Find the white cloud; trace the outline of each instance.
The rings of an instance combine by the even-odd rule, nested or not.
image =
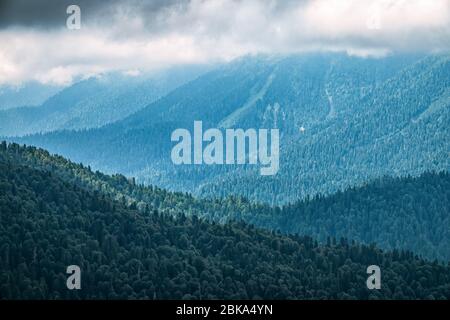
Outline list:
[[[111,17],[103,17],[96,20],[83,21],[81,30],[54,29],[50,30],[23,28],[8,28],[0,31],[0,43],[5,44],[0,47],[0,83],[17,83],[33,79],[45,83],[68,84],[75,78],[115,70],[132,73],[138,70],[146,71],[175,64],[226,61],[245,54],[260,53],[284,53],[316,50],[325,51],[345,51],[350,54],[366,56],[370,55],[381,56],[390,52],[419,50],[430,52],[450,49],[450,0],[316,0],[293,2],[269,0],[263,1],[250,0],[242,1],[218,0],[205,1],[193,0],[188,5],[168,6],[153,14],[151,19],[146,19],[146,13],[125,5],[120,6]]]
[[[140,75],[141,74],[140,70],[136,69],[130,69],[132,70],[127,70],[122,73],[127,76],[136,77]]]

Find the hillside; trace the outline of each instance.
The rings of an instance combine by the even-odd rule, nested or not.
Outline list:
[[[237,195],[271,204],[284,204],[316,194],[330,194],[386,175],[393,176],[418,175],[425,171],[450,170],[448,124],[450,120],[450,61],[448,56],[395,56],[378,59],[349,57],[337,54],[316,54],[282,57],[247,57],[221,67],[186,84],[127,118],[105,127],[80,132],[64,131],[10,140],[42,147],[107,173],[119,173],[136,177],[137,181],[204,197],[222,197]],[[194,120],[202,120],[204,128],[280,128],[280,169],[276,175],[261,177],[258,169],[253,166],[205,166],[173,165],[170,156],[172,145],[169,134],[178,127],[192,130]]]
[[[62,89],[60,86],[49,84],[42,84],[38,82],[34,81],[29,81],[18,85],[0,85],[0,110],[5,110],[20,107],[27,106],[31,107],[38,106],[45,102],[49,98],[55,94]]]
[[[116,200],[144,211],[158,210],[162,214],[176,216],[180,211],[189,216],[194,215],[218,222],[224,223],[230,220],[242,220],[266,229],[311,236],[324,243],[331,238],[345,238],[367,244],[376,243],[381,249],[406,249],[427,258],[450,261],[450,238],[448,226],[450,219],[450,173],[427,173],[415,178],[411,177],[378,179],[362,187],[354,188],[328,196],[319,196],[279,208],[250,202],[240,197],[210,200],[195,198],[188,194],[170,192],[154,186],[145,186],[137,184],[134,179],[118,175],[109,176],[69,161],[59,156],[52,156],[47,151],[33,147],[21,147],[15,144],[7,145],[4,141],[0,146],[0,160],[51,173],[66,182],[92,192],[100,192]]]
[[[273,212],[266,216],[262,215],[246,215],[245,220],[256,225],[289,233],[311,235],[324,242],[332,238],[344,237],[363,243],[375,243],[382,248],[401,248],[408,249],[430,259],[436,258],[450,262],[450,173],[425,173],[418,177],[391,178],[387,177],[373,181],[362,187],[354,188],[325,197],[317,196],[312,199],[301,201],[291,205],[285,206],[282,210]]]
[[[96,128],[123,119],[158,99],[177,87],[195,78],[203,72],[207,67],[195,66],[180,69],[174,68],[148,75],[130,76],[116,73],[106,74],[77,82],[45,100],[42,104],[33,107],[23,106],[0,111],[0,136],[19,136],[37,133],[43,133],[58,130],[76,130],[90,128]]]
[[[341,240],[337,244],[319,245],[309,237],[285,236],[257,229],[241,223],[214,224],[193,217],[185,217],[181,208],[176,217],[160,214],[156,211],[139,211],[121,201],[115,201],[104,193],[87,190],[63,180],[58,172],[38,170],[6,158],[3,144],[0,161],[0,299],[81,299],[90,298],[205,299],[226,298],[257,299],[356,299],[450,299],[450,267],[424,261],[405,251],[383,252],[373,246],[366,246]],[[73,264],[79,265],[82,271],[82,290],[69,291],[66,287],[66,267]],[[370,291],[366,286],[366,267],[372,264],[379,265],[382,271],[382,289]],[[15,147],[8,148],[14,154],[24,153],[23,149]]]

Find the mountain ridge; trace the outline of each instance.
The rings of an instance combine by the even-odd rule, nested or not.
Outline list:
[[[367,244],[375,243],[383,249],[408,249],[429,259],[438,259],[442,261],[450,261],[449,241],[450,235],[447,226],[450,222],[450,176],[449,172],[433,173],[425,173],[418,177],[404,177],[400,178],[384,177],[367,183],[361,187],[352,187],[345,191],[326,196],[317,196],[280,207],[274,207],[249,201],[241,197],[230,197],[223,199],[198,199],[189,194],[170,192],[155,186],[139,185],[134,178],[128,178],[122,175],[109,176],[85,166],[74,163],[60,156],[50,155],[47,151],[33,147],[22,147],[16,144],[8,144],[3,141],[0,145],[0,160],[12,162],[56,175],[65,181],[92,192],[100,192],[116,200],[143,211],[157,210],[164,215],[176,215],[181,209],[187,217],[194,215],[208,220],[223,223],[233,220],[243,221],[269,230],[278,230],[287,234],[296,234],[312,236],[324,243],[330,238],[345,238]]]
[[[133,205],[128,206],[122,201],[114,201],[107,194],[84,189],[64,179],[57,170],[51,169],[51,162],[47,162],[47,171],[35,169],[6,157],[3,142],[0,146],[0,255],[0,298],[5,299],[246,299],[448,299],[450,295],[450,267],[437,262],[422,260],[409,251],[396,250],[384,252],[375,247],[350,243],[344,239],[320,245],[310,237],[288,236],[255,228],[243,223],[216,224],[193,216],[185,216],[182,209],[172,216],[149,210],[138,211]],[[81,268],[83,290],[66,290],[66,267],[74,264]],[[367,289],[367,266],[376,264],[382,269],[381,290]],[[16,156],[23,154],[26,150],[10,144],[6,149]],[[29,163],[38,159],[29,157]]]
[[[149,74],[130,76],[118,73],[110,73],[88,78],[75,83],[51,96],[38,106],[28,107],[19,107],[0,111],[0,135],[11,136],[19,136],[63,130],[78,130],[101,127],[120,120],[132,114],[163,96],[179,86],[195,78],[209,69],[205,66],[192,66],[184,68],[174,68]]]
[[[188,191],[201,197],[225,197],[229,195],[242,195],[252,200],[266,201],[270,204],[282,204],[320,193],[329,194],[386,175],[417,175],[428,170],[450,170],[450,163],[446,152],[450,147],[448,141],[450,69],[449,57],[445,55],[423,57],[411,56],[395,56],[382,59],[353,58],[340,55],[303,55],[269,59],[242,59],[214,70],[182,86],[150,105],[122,120],[98,129],[75,132],[64,131],[9,140],[40,146],[109,173],[119,172],[137,178],[139,182],[156,185],[175,191]],[[276,74],[263,94],[252,103],[248,112],[235,114],[233,125],[243,128],[270,128],[276,125],[281,134],[280,171],[275,177],[261,177],[252,166],[210,166],[194,167],[173,165],[170,160],[170,133],[177,128],[191,128],[194,120],[202,120],[205,128],[218,126],[263,88],[271,74]],[[330,107],[330,96],[333,103],[333,111]]]

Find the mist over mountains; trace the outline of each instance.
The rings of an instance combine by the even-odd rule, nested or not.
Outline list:
[[[446,300],[450,298],[450,41],[450,0],[302,0],[294,1],[272,0],[194,0],[108,1],[0,0],[0,217],[0,300],[93,300],[97,299],[174,300],[160,305],[171,316],[192,316],[258,314],[259,305],[278,311],[298,311],[299,301],[279,304],[273,300],[345,299]]]
[[[377,59],[352,57],[342,54],[304,54],[302,55],[269,57],[261,56],[242,58],[216,69],[186,83],[144,107],[130,98],[130,116],[99,128],[76,131],[65,130],[10,139],[22,143],[36,145],[108,173],[117,172],[136,177],[137,181],[179,191],[189,192],[202,197],[221,197],[234,194],[273,204],[290,202],[319,193],[329,194],[386,175],[392,176],[417,175],[428,170],[446,170],[450,169],[449,154],[450,57],[446,55],[395,55]],[[169,134],[178,127],[192,129],[194,120],[201,120],[205,128],[278,128],[281,134],[280,169],[275,176],[261,177],[254,166],[174,166],[170,158],[171,143]],[[73,129],[74,127],[61,125],[58,129]],[[90,113],[82,112],[90,123]]]
[[[0,111],[0,130],[12,144],[0,142],[0,243],[0,297],[29,299],[136,298],[154,299],[235,298],[299,299],[321,298],[350,299],[448,299],[448,281],[450,198],[449,189],[450,55],[396,55],[378,59],[352,57],[341,54],[304,54],[288,56],[248,56],[210,70],[196,67],[163,72],[157,78],[111,74],[79,82],[50,97],[41,106],[13,108]],[[280,167],[276,175],[261,176],[257,165],[174,165],[171,160],[171,133],[178,128],[193,129],[194,121],[202,121],[203,129],[278,129],[280,134]],[[75,263],[84,269],[84,289],[81,293],[65,291],[64,266]],[[366,286],[366,267],[373,264],[383,268],[382,290],[369,291]]]
[[[0,112],[0,135],[12,135],[19,136],[37,133],[42,133],[59,130],[76,130],[90,128],[96,128],[123,119],[158,99],[177,87],[195,78],[207,70],[209,66],[194,65],[180,68],[175,67],[149,74],[125,74],[116,72],[103,74],[77,82],[52,95],[36,106],[18,106]],[[22,91],[16,92],[15,100],[22,101],[28,96],[32,95],[30,86],[25,86]],[[52,87],[41,85],[40,94],[50,91]],[[3,98],[0,94],[0,106]]]
[[[59,92],[62,88],[62,87],[55,85],[42,84],[36,81],[31,81],[18,85],[4,85],[0,86],[0,111],[10,109],[27,106],[30,107],[40,106],[46,100]],[[7,131],[9,135],[15,131]]]

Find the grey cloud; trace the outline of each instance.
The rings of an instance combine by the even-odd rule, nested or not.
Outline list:
[[[227,61],[242,55],[262,53],[285,54],[309,51],[340,51],[363,56],[380,56],[399,51],[450,52],[450,0],[335,0],[160,0],[154,1],[132,0],[125,1],[73,0],[47,1],[0,0],[0,42],[9,44],[0,47],[0,83],[19,82],[30,79],[46,82],[67,83],[74,77],[94,74],[111,70],[147,70],[174,64],[179,64]],[[71,31],[65,28],[66,8],[69,4],[77,4],[81,7],[82,19],[82,30]],[[58,50],[48,50],[57,46]]]
[[[126,1],[112,0],[107,1],[103,0],[0,0],[0,28],[3,29],[9,27],[27,27],[47,29],[64,27],[67,17],[66,10],[68,6],[74,4],[80,6],[81,9],[83,22],[92,22],[98,24],[108,24],[110,16],[114,15],[118,10],[124,8],[128,11],[132,11],[150,20],[157,15],[159,11],[171,6],[178,5],[180,6],[188,2],[183,0],[130,0]]]

